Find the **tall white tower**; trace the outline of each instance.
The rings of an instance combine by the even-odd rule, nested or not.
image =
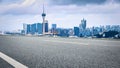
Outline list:
[[[45,18],[46,14],[44,10],[44,3],[43,5],[43,11],[42,16],[43,20],[42,25],[43,23],[43,36],[45,33]]]

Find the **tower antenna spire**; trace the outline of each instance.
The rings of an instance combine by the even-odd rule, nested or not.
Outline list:
[[[43,5],[43,13],[45,13],[44,6],[44,2]]]

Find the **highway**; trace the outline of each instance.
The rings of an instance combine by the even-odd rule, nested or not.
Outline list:
[[[16,64],[17,65],[19,65],[15,68],[21,68],[22,64],[25,68],[120,68],[120,40],[98,39],[79,38],[69,38],[51,37],[38,37],[20,36],[0,36],[0,53],[3,53],[1,54],[0,55],[0,68],[14,68]],[[7,59],[3,57],[4,56],[8,57],[9,59]],[[10,58],[11,62],[9,62],[9,60]]]

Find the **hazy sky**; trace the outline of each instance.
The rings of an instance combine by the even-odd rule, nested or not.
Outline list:
[[[47,15],[46,18],[48,20],[50,28],[52,23],[56,23],[58,27],[69,28],[73,28],[75,26],[79,26],[80,22],[81,24],[81,19],[83,19],[83,18],[87,20],[87,27],[97,26],[104,25],[120,25],[120,0],[0,0],[0,31],[10,31],[19,29],[23,29],[22,28],[23,23],[27,23],[30,24],[35,23],[42,22],[42,17],[41,17],[43,2],[45,5],[45,11]]]

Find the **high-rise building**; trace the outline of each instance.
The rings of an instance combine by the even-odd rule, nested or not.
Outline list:
[[[81,27],[84,31],[86,28],[86,20],[85,19],[81,20],[80,28]]]
[[[46,19],[45,24],[45,33],[48,33],[48,21]]]
[[[75,36],[79,36],[79,27],[74,27],[74,34]]]
[[[31,34],[36,34],[37,32],[37,25],[36,24],[32,24],[31,27]]]
[[[86,32],[86,20],[83,18],[81,21],[81,22],[79,26],[79,35],[81,36],[85,36]]]
[[[22,34],[27,34],[27,24],[24,23],[23,26]]]
[[[58,32],[56,31],[57,25],[56,24],[52,24],[51,34],[52,33],[54,35]]]
[[[52,29],[56,29],[57,25],[56,24],[52,24]]]
[[[27,24],[26,34],[30,34],[31,32],[31,25],[29,24]]]
[[[42,28],[43,30],[42,26],[42,23],[37,23],[37,30],[38,34],[42,34]]]

